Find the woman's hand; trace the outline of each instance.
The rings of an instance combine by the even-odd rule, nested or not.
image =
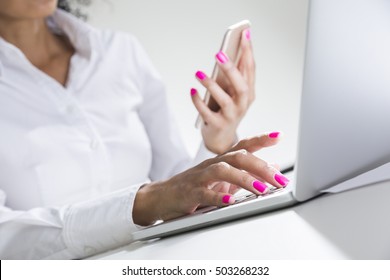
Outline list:
[[[217,112],[212,111],[199,96],[196,89],[191,89],[191,94],[193,102],[203,120],[202,130],[202,134],[206,147],[211,151],[217,154],[221,154],[230,149],[236,140],[236,130],[242,118],[255,98],[255,66],[250,38],[250,29],[244,31],[241,37],[241,56],[237,68],[224,53],[220,52],[216,55],[216,59],[218,66],[223,73],[226,79],[218,84],[201,71],[196,72],[196,76],[199,81],[209,92],[211,96],[218,104],[220,108]]]
[[[278,188],[287,186],[289,180],[285,177],[275,168],[271,165],[253,155],[252,153],[262,148],[274,145],[279,141],[279,133],[275,132],[243,140],[238,143],[226,153],[205,161],[198,165],[165,181],[155,182],[143,186],[138,192],[134,203],[133,218],[135,223],[141,225],[149,225],[158,220],[169,220],[181,216],[192,213],[200,206],[225,206],[234,203],[236,199],[231,195],[240,187],[241,187],[257,195],[265,194],[268,190],[268,186],[264,183],[266,182]]]

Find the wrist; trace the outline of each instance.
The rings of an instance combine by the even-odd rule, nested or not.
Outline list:
[[[238,138],[236,134],[234,134],[234,137],[227,140],[227,138],[222,139],[217,141],[209,142],[211,141],[206,142],[204,139],[204,144],[207,149],[211,152],[215,154],[219,155],[224,153],[230,149],[238,142]]]
[[[151,225],[160,219],[160,211],[159,207],[160,205],[161,189],[158,183],[153,182],[148,184],[143,185],[138,191],[135,198],[134,202],[133,211],[133,220],[135,224],[142,226],[147,226]]]

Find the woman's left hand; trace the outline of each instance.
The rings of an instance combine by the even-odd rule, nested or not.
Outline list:
[[[223,52],[219,52],[216,56],[216,60],[219,68],[224,74],[226,81],[222,81],[226,86],[217,83],[201,71],[196,72],[196,76],[199,81],[209,92],[211,96],[218,104],[220,108],[217,112],[212,111],[199,96],[195,89],[191,89],[191,94],[193,102],[203,121],[202,129],[201,129],[204,142],[207,148],[211,151],[217,154],[222,154],[232,147],[236,140],[236,130],[241,120],[246,113],[249,107],[255,98],[255,65],[250,37],[250,31],[248,29],[243,32],[240,45],[241,49],[241,57],[236,67]]]

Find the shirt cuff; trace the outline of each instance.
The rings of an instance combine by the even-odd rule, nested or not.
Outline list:
[[[69,206],[64,213],[64,227],[63,231],[64,241],[69,249],[78,257],[80,258],[92,255],[131,243],[132,239],[131,233],[140,229],[134,223],[132,216],[134,201],[139,188],[147,182],[145,182],[106,195],[98,198]]]

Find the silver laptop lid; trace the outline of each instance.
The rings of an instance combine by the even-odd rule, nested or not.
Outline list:
[[[304,73],[296,172],[296,185],[295,196],[300,201],[308,199],[316,195],[322,190],[390,161],[390,0],[312,0],[309,5],[305,68]]]

